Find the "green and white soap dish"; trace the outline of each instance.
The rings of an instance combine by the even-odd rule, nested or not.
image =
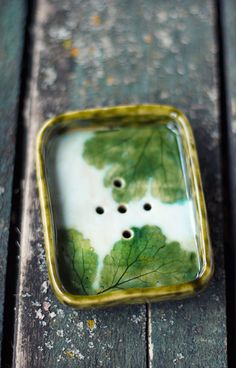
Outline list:
[[[198,161],[194,140],[190,124],[182,113],[173,107],[157,105],[138,105],[91,109],[63,114],[47,121],[37,135],[37,173],[49,276],[54,292],[61,302],[80,308],[116,305],[122,303],[136,303],[185,297],[198,291],[206,285],[213,273],[213,265],[206,211]]]

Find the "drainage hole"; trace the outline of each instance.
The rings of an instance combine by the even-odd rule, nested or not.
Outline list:
[[[124,205],[119,205],[118,210],[117,208],[118,212],[122,213],[122,214],[127,212],[127,207]]]
[[[119,178],[117,178],[113,180],[113,185],[115,188],[119,188],[119,189],[124,187],[125,183],[123,179]]]
[[[124,230],[122,234],[123,238],[125,239],[129,239],[133,237],[133,232],[130,230]]]
[[[150,211],[152,207],[151,204],[147,203],[145,203],[143,207],[145,211]]]
[[[101,215],[102,213],[103,215],[104,211],[103,207],[100,207],[100,206],[96,208],[96,210],[97,214]]]

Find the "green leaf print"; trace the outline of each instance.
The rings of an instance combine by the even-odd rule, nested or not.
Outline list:
[[[159,227],[147,225],[141,228],[133,228],[134,235],[132,239],[128,240],[121,240],[116,242],[110,254],[105,257],[104,264],[101,275],[99,294],[108,291],[139,287],[151,287],[178,284],[191,281],[196,278],[198,271],[198,265],[196,253],[183,250],[178,242],[173,242],[167,243],[166,239]]]
[[[78,293],[84,295],[94,294],[95,292],[92,286],[96,276],[98,260],[98,256],[91,245],[89,240],[84,239],[82,234],[72,228],[68,230],[62,230],[58,233],[59,261],[59,270],[63,283],[68,290],[73,293]]]
[[[172,130],[165,126],[159,125],[150,125],[143,128],[123,128],[118,130],[98,132],[90,139],[85,143],[84,152],[84,157],[88,163],[99,169],[107,168],[104,180],[105,187],[111,187],[115,178],[123,178],[125,183],[124,187],[120,188],[113,187],[112,193],[115,201],[120,202],[128,202],[134,199],[139,200],[145,195],[150,185],[151,194],[162,201],[168,203],[172,203],[176,201],[186,199],[186,192],[177,139],[176,135]]]

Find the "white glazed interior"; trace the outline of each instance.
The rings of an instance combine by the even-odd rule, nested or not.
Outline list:
[[[191,199],[181,202],[170,204],[163,203],[152,196],[149,189],[142,200],[134,201],[130,201],[127,205],[127,212],[123,214],[117,211],[118,203],[112,198],[112,188],[108,188],[104,186],[103,180],[107,169],[99,170],[87,163],[83,157],[83,151],[84,143],[93,136],[94,133],[83,131],[75,131],[56,136],[51,140],[48,159],[53,163],[54,176],[53,181],[56,185],[55,192],[56,195],[51,197],[53,207],[59,209],[54,212],[54,219],[58,228],[62,227],[68,229],[72,228],[82,233],[85,239],[89,239],[92,245],[99,257],[99,269],[101,269],[104,257],[109,253],[116,242],[121,239],[123,231],[132,227],[141,227],[145,225],[155,225],[161,228],[168,241],[178,241],[184,249],[198,253],[197,244],[197,231],[195,227],[195,221],[193,204]],[[152,207],[151,211],[146,211],[142,208],[144,203],[150,203]],[[97,205],[103,207],[105,212],[101,215],[97,214],[96,209]],[[58,201],[60,197],[60,206],[52,201]]]

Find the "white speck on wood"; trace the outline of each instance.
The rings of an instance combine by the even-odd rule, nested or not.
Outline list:
[[[42,312],[42,309],[41,308],[35,311],[36,315],[35,318],[41,320],[42,320],[46,317],[45,316]]]
[[[46,294],[48,290],[48,282],[46,281],[44,281],[41,286],[41,292],[44,294]]]
[[[58,309],[57,312],[58,317],[60,318],[64,318],[65,314],[63,310],[62,309]]]
[[[63,330],[57,330],[56,334],[58,335],[56,336],[63,337],[64,335],[64,334]]]
[[[5,188],[4,187],[0,187],[0,195],[4,194],[5,190]]]
[[[43,303],[43,308],[45,311],[49,311],[49,309],[51,305],[49,302],[45,301]]]
[[[57,78],[57,74],[56,71],[51,67],[49,67],[43,70],[44,76],[43,86],[45,89],[53,85],[55,82]]]
[[[49,315],[51,319],[55,318],[56,317],[56,313],[55,312],[51,312]]]
[[[175,360],[174,358],[173,361],[173,362],[175,366],[178,362],[183,360],[184,358],[183,354],[181,353],[177,353]]]

